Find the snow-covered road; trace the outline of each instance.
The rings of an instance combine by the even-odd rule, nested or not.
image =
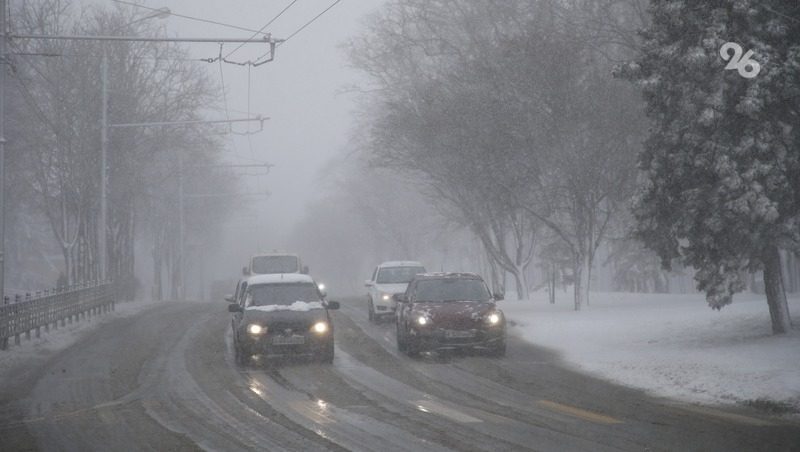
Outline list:
[[[32,363],[26,379],[5,381],[0,391],[0,450],[398,450],[637,450],[790,450],[800,443],[800,424],[748,408],[724,409],[694,406],[654,397],[571,370],[553,353],[510,336],[507,357],[501,359],[460,354],[427,355],[415,360],[396,352],[393,323],[368,323],[364,300],[348,300],[334,316],[337,348],[333,366],[310,363],[273,363],[265,367],[238,368],[233,362],[229,333],[229,316],[223,303],[163,303],[134,315],[103,323],[65,350],[48,353]]]

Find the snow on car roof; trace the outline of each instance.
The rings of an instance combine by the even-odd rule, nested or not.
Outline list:
[[[309,275],[296,273],[283,273],[279,274],[264,274],[254,275],[248,278],[247,279],[249,285],[264,284],[287,283],[314,283],[313,279]]]
[[[420,267],[424,266],[419,262],[415,261],[388,261],[380,264],[379,267],[383,268],[386,267]]]
[[[428,273],[417,274],[415,277],[417,279],[443,279],[448,278],[459,279],[457,278],[466,279],[479,279],[483,280],[481,276],[475,273],[467,272],[432,272]]]

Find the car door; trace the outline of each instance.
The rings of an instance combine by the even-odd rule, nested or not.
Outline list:
[[[410,310],[411,302],[414,294],[416,290],[417,280],[412,280],[407,287],[404,294],[405,302],[397,304],[397,310],[396,310],[398,321],[404,330],[407,330],[407,321]]]
[[[238,333],[241,329],[241,324],[243,317],[243,312],[245,305],[245,295],[247,292],[247,281],[242,281],[238,289],[237,293],[237,297],[235,301],[242,309],[238,312],[234,313],[232,323],[233,321],[233,329],[234,335],[238,337]]]
[[[379,267],[376,267],[373,272],[370,280],[371,284],[367,287],[368,293],[368,298],[374,301],[377,299],[377,291],[376,284]]]

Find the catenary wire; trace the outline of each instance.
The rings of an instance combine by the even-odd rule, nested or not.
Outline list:
[[[170,12],[170,15],[173,16],[190,20],[222,26],[243,31],[254,32],[254,37],[260,34],[267,35],[258,30],[217,21]],[[139,4],[122,0],[110,0],[113,2],[127,5],[152,11],[159,11],[159,8],[154,8]]]
[[[264,34],[264,30],[276,20],[280,17],[299,0],[293,0],[285,7],[275,16],[271,19],[263,26],[251,36],[250,40],[254,38],[259,34]],[[235,48],[226,54],[224,58],[227,59],[232,54],[239,50],[245,43],[241,43]]]

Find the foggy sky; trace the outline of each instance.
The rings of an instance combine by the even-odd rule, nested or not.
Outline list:
[[[342,93],[343,88],[358,83],[358,74],[348,66],[342,43],[359,32],[365,17],[383,2],[374,0],[344,0],[277,50],[275,61],[251,69],[248,97],[248,68],[227,64],[222,65],[228,109],[231,118],[245,117],[250,99],[250,112],[272,118],[265,123],[264,132],[249,136],[228,135],[224,140],[226,158],[234,163],[268,162],[276,165],[268,176],[244,177],[242,192],[272,192],[271,198],[248,198],[247,207],[229,227],[230,237],[250,236],[250,243],[263,250],[285,248],[283,238],[304,212],[307,202],[319,196],[323,185],[317,182],[324,176],[326,163],[346,145],[352,123],[353,95]],[[168,7],[173,13],[208,19],[259,30],[291,1],[242,0],[230,1],[206,0],[148,0],[140,3],[152,8]],[[171,37],[250,37],[252,33],[171,16],[165,19],[154,19]],[[267,29],[276,38],[284,38],[329,6],[334,0],[299,0]],[[266,45],[247,44],[230,57],[235,60],[254,59],[267,51]],[[215,57],[219,51],[218,44],[188,44],[191,55],[198,58]],[[219,64],[193,63],[207,66],[208,73],[218,90],[219,105],[223,106]],[[226,112],[209,110],[207,119],[225,119]],[[248,130],[245,124],[236,124],[234,130],[241,132]],[[94,0],[98,4],[113,6],[112,0]],[[225,44],[223,54],[233,49],[237,44]],[[150,11],[141,8],[143,16]]]

